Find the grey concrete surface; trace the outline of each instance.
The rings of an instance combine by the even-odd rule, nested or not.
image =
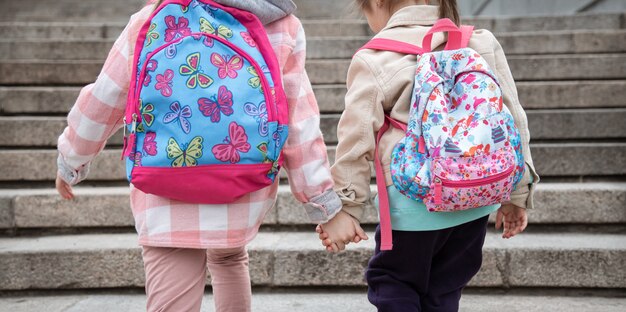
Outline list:
[[[462,296],[460,306],[460,312],[500,312],[504,310],[514,312],[587,312],[591,311],[614,312],[621,312],[626,304],[625,298],[546,296],[538,293],[534,295],[483,295],[467,294]],[[137,294],[87,294],[83,295],[22,296],[0,297],[0,312],[30,312],[39,311],[41,307],[45,306],[47,312],[60,312],[141,311],[145,311],[145,296]],[[335,292],[312,291],[303,293],[299,292],[294,293],[283,291],[266,293],[253,290],[252,303],[252,310],[256,312],[315,312],[319,311],[338,312],[353,311],[372,312],[376,310],[367,300],[365,291]],[[206,294],[203,300],[202,312],[214,312],[212,294]]]
[[[495,233],[489,233],[485,242],[483,266],[477,276],[470,282],[470,286],[489,286],[595,287],[626,288],[626,240],[623,234],[552,233],[548,234],[526,233],[509,240],[503,240]],[[143,269],[135,234],[88,234],[51,236],[32,238],[0,238],[0,264],[4,269],[0,274],[0,288],[5,289],[71,289],[125,287],[139,287],[143,285]],[[350,244],[347,251],[335,255],[325,252],[312,228],[310,233],[296,232],[260,233],[249,246],[251,253],[251,276],[253,285],[287,286],[364,285],[363,271],[372,252],[374,243],[373,239],[357,244]]]

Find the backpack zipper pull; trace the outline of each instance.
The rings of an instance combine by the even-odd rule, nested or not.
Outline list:
[[[435,183],[434,188],[434,204],[437,205],[441,205],[442,203],[442,182],[440,178],[438,177],[437,176],[434,180]]]
[[[136,133],[135,135],[137,123],[137,114],[132,113],[132,120],[130,133],[128,137],[124,136],[124,143],[122,159],[124,157],[128,157],[130,154],[130,150],[134,147],[136,139]],[[124,135],[126,130],[126,125],[124,125]]]

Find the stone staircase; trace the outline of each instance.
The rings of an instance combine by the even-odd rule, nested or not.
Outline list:
[[[543,181],[537,189],[536,209],[529,212],[530,225],[526,233],[506,241],[491,229],[485,243],[483,268],[470,284],[462,301],[462,311],[623,311],[626,303],[626,13],[553,17],[489,18],[464,19],[466,23],[495,32],[505,50],[530,124],[532,155]],[[102,154],[94,161],[89,179],[76,188],[76,200],[62,201],[53,188],[56,166],[55,141],[65,125],[65,117],[82,86],[95,80],[110,46],[128,18],[144,1],[110,0],[102,9],[95,0],[60,0],[48,6],[34,0],[0,3],[0,139],[0,311],[39,311],[43,305],[49,311],[140,311],[143,307],[143,268],[131,217],[120,154],[121,133],[115,134]],[[348,247],[347,251],[333,256],[323,251],[302,209],[289,193],[286,179],[275,208],[266,218],[260,234],[250,247],[254,311],[374,311],[366,301],[363,271],[374,247],[373,240]],[[371,35],[363,20],[341,18],[349,14],[345,1],[309,1],[297,0],[307,35],[307,67],[322,113],[322,126],[331,161],[334,157],[336,127],[343,105],[346,72],[350,57]],[[369,206],[364,223],[371,234],[378,219],[375,210]],[[207,301],[204,308],[210,312],[213,306]]]

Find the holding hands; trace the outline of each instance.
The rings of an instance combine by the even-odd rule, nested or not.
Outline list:
[[[346,245],[352,242],[357,243],[363,240],[367,240],[368,237],[360,226],[359,221],[344,211],[340,211],[328,222],[317,226],[316,230],[322,243],[326,248],[327,251],[335,253],[344,250]]]

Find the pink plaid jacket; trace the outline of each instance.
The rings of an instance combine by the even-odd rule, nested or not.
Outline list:
[[[330,173],[326,149],[319,126],[319,110],[305,68],[305,36],[300,20],[291,15],[267,25],[266,30],[282,69],[284,85],[289,104],[289,136],[283,151],[290,187],[296,199],[302,202],[312,222],[325,222],[340,210],[341,202],[332,189],[333,184]],[[230,248],[244,245],[254,238],[266,214],[276,201],[278,186],[278,178],[273,185],[250,194],[230,204],[218,205],[190,204],[144,193],[131,185],[130,201],[140,245],[188,248]],[[58,160],[59,172],[64,180],[75,185],[86,177],[90,163],[104,147],[107,139],[121,127],[130,79],[132,50],[141,26],[147,19],[154,7],[147,6],[134,15],[115,43],[96,82],[83,88],[68,116],[68,124],[58,141],[59,156]]]

